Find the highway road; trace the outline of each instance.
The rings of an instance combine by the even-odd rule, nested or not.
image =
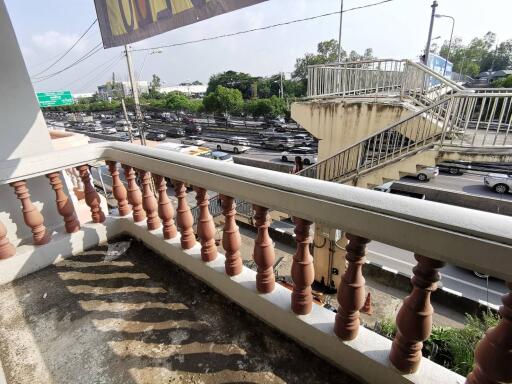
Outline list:
[[[496,193],[489,188],[485,186],[483,180],[485,173],[465,173],[462,175],[452,175],[445,173],[440,173],[437,177],[427,182],[421,182],[414,178],[410,177],[405,177],[400,180],[401,183],[404,183],[417,185],[421,185],[432,188],[438,188],[469,194],[503,200],[512,201],[512,194],[510,193],[501,195]]]

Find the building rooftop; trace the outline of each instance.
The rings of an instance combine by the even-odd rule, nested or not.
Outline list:
[[[236,382],[269,383],[352,383],[358,382],[255,318],[184,271],[153,253],[140,243],[118,238],[107,246],[97,247],[0,288],[0,317],[3,325],[0,331],[0,356],[8,383],[54,382],[59,383],[83,382],[114,383],[217,383]]]

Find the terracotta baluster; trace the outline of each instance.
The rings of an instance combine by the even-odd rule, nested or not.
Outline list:
[[[164,239],[171,239],[177,236],[177,229],[174,222],[174,209],[170,200],[167,194],[167,185],[166,181],[164,177],[159,175],[153,175],[156,187],[157,187],[159,196],[158,199],[158,215],[162,221],[163,227],[163,231]]]
[[[25,180],[14,182],[9,185],[13,186],[18,199],[21,201],[23,213],[24,221],[27,226],[31,228],[33,235],[34,245],[42,245],[48,243],[51,237],[44,225],[44,219],[42,215],[34,205],[30,199],[29,191],[26,185],[26,181]]]
[[[311,312],[313,299],[311,286],[314,281],[314,274],[313,259],[309,251],[309,244],[311,243],[310,230],[311,222],[298,218],[294,218],[297,247],[292,264],[291,275],[293,282],[293,288],[291,298],[291,307],[294,313],[301,315],[307,314]]]
[[[239,228],[236,224],[235,215],[236,217],[236,205],[232,197],[221,195],[221,199],[223,214],[225,218],[225,222],[223,230],[222,244],[225,251],[225,270],[227,275],[232,276],[236,276],[242,272],[242,262],[240,250],[241,246],[241,238]]]
[[[122,165],[127,183],[127,194],[128,202],[131,204],[133,212],[133,218],[135,222],[141,222],[146,219],[146,215],[142,205],[142,194],[138,185],[136,181],[136,175],[135,170],[130,165]]]
[[[15,252],[15,247],[12,245],[7,237],[7,232],[6,228],[2,222],[0,222],[0,260],[9,258],[15,255],[16,251]]]
[[[158,216],[158,204],[151,187],[151,173],[147,171],[142,170],[138,170],[141,179],[142,189],[142,202],[143,208],[146,213],[147,219],[147,224],[148,230],[155,230],[160,228],[161,224],[160,220]]]
[[[270,225],[270,218],[268,214],[268,208],[260,207],[262,206],[252,205],[255,212],[254,218],[255,224],[258,230],[257,236],[255,240],[253,258],[257,266],[256,287],[260,293],[269,293],[273,291],[275,286],[275,278],[273,268],[275,258],[274,245],[268,233],[268,228]]]
[[[437,283],[440,279],[438,269],[444,266],[443,262],[439,261],[415,254],[415,258],[418,263],[413,269],[413,276],[411,280],[413,287],[411,294],[405,298],[396,318],[397,329],[397,333],[393,342],[389,357],[394,366],[402,372],[407,373],[413,373],[418,369],[422,356],[421,352],[423,343],[429,336],[431,332],[432,324],[433,307],[430,302],[431,293],[437,288]]]
[[[101,201],[99,195],[93,186],[90,179],[89,165],[84,165],[77,167],[78,172],[79,170],[80,177],[84,185],[84,191],[86,204],[90,207],[92,220],[95,223],[101,223],[105,221],[105,216],[101,208]]]
[[[115,161],[106,161],[112,178],[112,189],[113,195],[117,202],[118,206],[119,216],[126,216],[130,214],[132,210],[127,199],[128,194],[126,189],[120,178],[120,174]]]
[[[348,263],[346,271],[342,277],[337,295],[339,306],[335,319],[334,331],[337,336],[344,340],[352,340],[356,338],[358,334],[360,323],[359,310],[363,307],[365,299],[365,280],[362,273],[362,267],[365,262],[366,246],[371,240],[351,234],[345,235],[349,241],[346,247],[346,259]]]
[[[77,218],[73,204],[71,200],[66,194],[63,189],[63,185],[60,176],[60,172],[55,172],[47,175],[50,181],[51,186],[55,192],[56,198],[56,204],[58,213],[63,217],[65,225],[66,233],[72,233],[76,232],[80,230],[80,224]]]
[[[195,187],[197,205],[199,206],[199,216],[197,226],[197,233],[201,243],[201,256],[203,261],[207,262],[215,260],[217,256],[217,248],[215,244],[215,226],[213,218],[209,212],[209,197],[205,188]]]
[[[497,326],[489,329],[484,337],[478,344],[475,351],[475,365],[473,371],[468,376],[466,384],[489,384],[512,383],[512,282],[508,282],[507,286],[510,292],[502,297],[503,306],[500,307],[499,312],[502,318]]]
[[[196,243],[195,235],[192,227],[193,227],[194,220],[187,200],[187,191],[186,187],[184,183],[180,181],[175,181],[174,186],[176,197],[178,198],[177,217],[176,221],[181,234],[181,247],[184,249],[189,249],[193,247]]]

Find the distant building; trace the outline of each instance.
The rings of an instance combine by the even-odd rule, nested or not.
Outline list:
[[[163,93],[180,92],[188,96],[195,97],[202,97],[206,94],[207,86],[205,85],[176,85],[178,86],[161,87],[159,92]]]
[[[90,98],[94,96],[94,93],[79,93],[77,94],[73,93],[72,95],[75,102],[76,102],[81,99],[85,99]]]
[[[106,100],[110,98],[118,99],[124,97],[132,97],[132,92],[130,82],[117,82],[109,81],[102,85],[98,86],[98,95],[101,99]],[[139,94],[146,93],[149,91],[149,81],[138,81],[137,86]]]

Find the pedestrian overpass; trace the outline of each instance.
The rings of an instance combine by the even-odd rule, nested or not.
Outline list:
[[[308,99],[292,104],[292,117],[320,140],[319,162],[301,172],[303,176],[368,188],[415,173],[419,169],[447,159],[454,160],[458,159],[494,162],[512,162],[512,89],[469,89],[436,73],[424,65],[405,60],[373,60],[312,66],[308,68]]]

